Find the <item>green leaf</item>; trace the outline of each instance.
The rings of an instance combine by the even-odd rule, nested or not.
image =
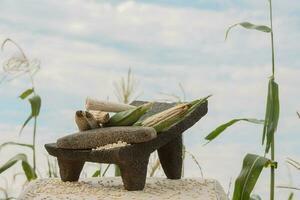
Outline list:
[[[278,84],[275,82],[273,77],[271,77],[269,81],[268,87],[268,91],[267,102],[265,118],[263,132],[262,143],[264,144],[266,140],[266,144],[265,153],[268,153],[276,131],[277,129],[279,118],[280,109],[279,98],[279,93]]]
[[[298,111],[297,114],[300,119],[300,113]]]
[[[295,193],[291,192],[288,198],[288,200],[292,200],[294,195],[294,194]]]
[[[118,165],[115,165],[115,177],[120,176],[121,176],[121,171]]]
[[[151,103],[146,103],[136,108],[120,112],[117,113],[111,117],[108,123],[108,126],[130,126],[137,122],[141,117],[143,115],[151,108],[153,104]]]
[[[23,100],[25,99],[35,91],[33,90],[35,89],[31,88],[29,89],[28,89],[22,93],[19,97]]]
[[[27,156],[25,154],[21,153],[13,157],[9,160],[3,165],[0,168],[0,174],[5,171],[11,167],[19,161],[22,161],[22,165],[23,169],[28,181],[29,181],[36,178],[36,175],[34,171],[31,167],[28,162]]]
[[[25,127],[28,123],[33,117],[31,114],[26,120],[22,126],[19,132],[19,136],[20,135]]]
[[[250,200],[250,196],[253,189],[260,175],[263,168],[264,167],[268,167],[271,162],[271,160],[261,156],[253,154],[247,154],[244,159],[242,169],[238,177],[235,182],[234,192],[233,195],[233,199],[231,200]]]
[[[239,119],[234,119],[226,123],[219,126],[205,137],[206,140],[211,141],[221,134],[224,131],[229,127],[234,124],[240,121],[244,121],[257,124],[263,124],[263,122],[265,121],[256,119],[248,118],[241,118]]]
[[[32,114],[30,114],[34,117],[37,117],[39,114],[41,106],[41,99],[39,95],[37,95],[33,96],[33,97],[29,99],[29,101],[31,105],[31,110]]]
[[[35,172],[28,162],[26,161],[22,161],[22,167],[28,181],[29,181],[33,180],[37,178],[37,176]]]
[[[101,175],[101,171],[100,170],[96,170],[92,176],[93,177],[99,177]]]
[[[28,147],[32,149],[33,149],[33,145],[29,144],[22,143],[12,142],[6,142],[0,145],[0,150],[4,147],[8,145],[15,145],[19,146]]]
[[[25,127],[33,117],[37,117],[39,115],[41,106],[41,99],[39,95],[34,95],[34,96],[29,99],[29,100],[31,107],[31,113],[26,120],[22,126],[19,132],[19,136],[20,135]]]
[[[231,30],[233,28],[239,25],[240,26],[245,27],[243,28],[257,30],[259,31],[268,33],[272,31],[273,30],[269,27],[264,25],[255,25],[249,22],[240,22],[242,23],[238,23],[231,26],[227,29],[225,39],[225,41],[228,37],[229,33]]]
[[[23,161],[23,160],[27,161],[27,156],[24,154],[17,154],[17,155],[13,157],[9,160],[3,165],[0,168],[0,174],[5,171],[11,167],[17,162],[20,160]]]

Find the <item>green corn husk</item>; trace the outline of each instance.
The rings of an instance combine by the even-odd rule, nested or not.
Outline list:
[[[195,100],[189,103],[179,104],[171,108],[151,116],[144,120],[133,125],[137,126],[144,126],[153,127],[156,131],[157,133],[166,131],[174,125],[178,123],[184,119],[199,106],[205,102],[210,96],[201,99]]]
[[[119,112],[114,115],[110,118],[108,123],[107,126],[130,126],[137,122],[140,118],[142,116],[152,107],[153,103],[146,103],[136,108],[125,111]]]

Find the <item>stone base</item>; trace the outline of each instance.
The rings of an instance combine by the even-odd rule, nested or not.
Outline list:
[[[178,199],[187,200],[191,199],[206,200],[228,200],[221,186],[216,180],[195,178],[186,178],[178,180],[172,180],[164,178],[148,178],[145,187],[143,191],[128,191],[124,189],[121,178],[117,177],[91,178],[82,180],[78,182],[63,182],[59,179],[40,179],[30,183],[26,188],[19,198],[21,200],[57,200],[61,199],[76,200],[80,199],[85,200],[107,200],[116,199],[120,200],[143,199]]]

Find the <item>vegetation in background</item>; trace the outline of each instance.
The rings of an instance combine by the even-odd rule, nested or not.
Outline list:
[[[21,161],[23,170],[25,174],[28,181],[32,180],[37,178],[36,157],[36,145],[37,123],[38,117],[40,112],[41,104],[41,97],[37,93],[35,87],[34,80],[34,76],[40,68],[40,63],[36,60],[29,60],[19,45],[10,39],[6,39],[2,44],[1,49],[4,50],[5,46],[9,43],[13,44],[18,50],[18,54],[12,56],[4,63],[3,68],[5,74],[2,79],[2,82],[6,80],[11,80],[24,74],[28,75],[31,83],[31,87],[22,92],[19,97],[22,100],[28,100],[29,104],[31,108],[31,112],[28,117],[25,121],[19,133],[21,135],[22,131],[31,120],[34,121],[32,137],[32,142],[31,144],[12,142],[6,142],[0,145],[0,149],[6,146],[18,146],[31,149],[32,153],[31,165],[26,154],[22,153],[17,154],[0,167],[0,173],[4,172],[15,164],[19,161]]]
[[[23,173],[17,173],[13,175],[14,181],[17,176],[25,174],[27,181],[35,180],[38,177],[36,153],[36,142],[38,118],[40,113],[41,105],[41,97],[37,94],[35,84],[34,77],[40,68],[40,62],[36,59],[30,60],[25,54],[21,47],[17,43],[10,39],[6,39],[1,45],[1,49],[3,52],[9,43],[18,51],[14,54],[9,56],[9,57],[3,64],[3,71],[4,73],[0,80],[0,84],[2,83],[11,81],[23,75],[27,75],[30,81],[31,87],[27,89],[18,96],[22,100],[27,100],[29,103],[31,112],[23,124],[19,132],[19,136],[25,127],[29,124],[29,122],[33,121],[32,143],[22,143],[11,141],[5,142],[0,145],[0,150],[8,146],[17,146],[29,149],[32,151],[31,160],[28,155],[24,153],[20,153],[14,156],[3,164],[0,168],[0,174],[7,170],[13,166],[18,162],[21,162]],[[57,160],[51,161],[48,157],[48,177],[58,177]],[[0,192],[4,195],[5,199],[16,199],[8,195],[9,188],[14,186],[8,186],[10,187],[2,188]]]
[[[229,27],[226,33],[225,40],[226,40],[231,29],[237,26],[240,26],[247,29],[251,29],[263,32],[270,34],[271,45],[272,65],[272,71],[271,75],[269,79],[268,88],[266,110],[265,115],[263,132],[262,137],[262,144],[265,145],[265,149],[264,156],[262,156],[251,154],[247,154],[244,160],[242,170],[239,175],[235,182],[234,194],[232,200],[246,200],[251,199],[251,193],[264,166],[265,167],[271,167],[270,188],[270,200],[274,200],[275,180],[275,170],[277,166],[275,159],[275,138],[274,136],[278,125],[280,105],[279,104],[279,92],[278,85],[275,80],[275,55],[274,40],[273,23],[272,4],[272,0],[268,0],[269,6],[270,23],[270,27],[265,25],[255,25],[249,22],[243,22],[235,24]],[[214,139],[224,131],[228,127],[241,120],[250,122],[255,123],[260,123],[260,120],[244,119],[234,119],[222,125],[217,128],[206,137],[207,140],[210,141]],[[271,152],[270,158],[267,158],[267,154],[268,156],[270,150]]]

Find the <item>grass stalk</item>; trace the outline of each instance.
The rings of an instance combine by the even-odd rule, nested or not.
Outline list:
[[[33,157],[33,169],[36,173],[36,137],[37,121],[37,117],[34,117],[34,125],[33,136],[33,140],[32,147],[33,145],[32,151],[33,149],[33,155],[32,153]]]
[[[271,38],[272,56],[272,75],[274,79],[275,77],[275,53],[274,40],[273,23],[273,15],[272,4],[272,0],[269,0],[269,6],[270,20],[271,34]],[[271,166],[271,177],[270,182],[271,180],[270,189],[270,200],[274,200],[275,198],[275,166]],[[275,161],[275,135],[274,133],[271,143],[271,160],[274,161]]]

